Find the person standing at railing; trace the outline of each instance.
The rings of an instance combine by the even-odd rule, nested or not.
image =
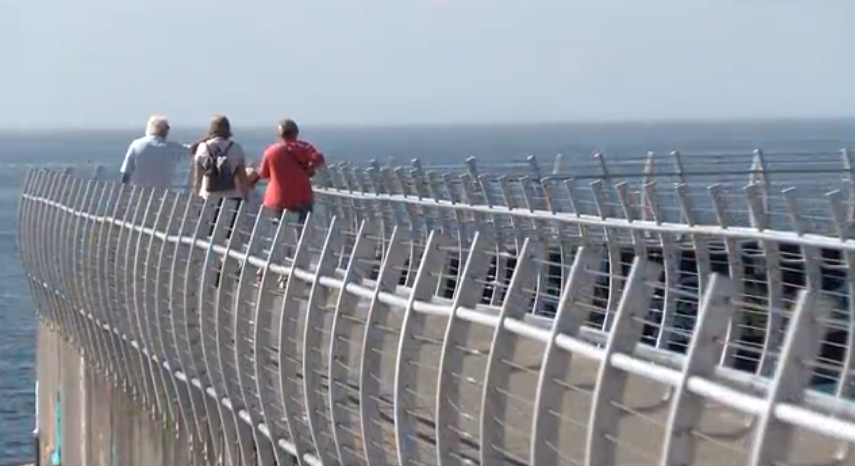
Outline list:
[[[193,146],[168,140],[170,126],[167,118],[160,116],[153,116],[147,121],[146,136],[135,140],[130,144],[120,171],[123,183],[163,189],[171,187],[179,161],[187,161],[191,155],[188,150]]]
[[[219,115],[212,118],[207,136],[202,141],[195,143],[194,174],[194,192],[206,199],[217,202],[217,212],[215,218],[219,217],[224,200],[229,199],[235,201],[235,211],[231,212],[228,231],[229,237],[237,217],[237,209],[244,199],[248,188],[250,184],[247,179],[246,162],[245,152],[242,145],[233,140],[229,118]]]
[[[257,176],[268,181],[263,200],[263,206],[281,212],[287,211],[298,213],[298,222],[302,225],[313,208],[313,195],[311,179],[317,171],[325,166],[325,157],[312,144],[299,138],[299,127],[293,119],[284,119],[279,121],[278,130],[280,140],[267,148],[264,152]]]

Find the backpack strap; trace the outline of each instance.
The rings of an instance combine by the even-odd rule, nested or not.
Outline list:
[[[289,143],[286,142],[286,151],[288,155],[292,158],[297,165],[302,167],[304,165],[300,161],[296,156],[294,150],[295,152],[295,148],[293,144]]]
[[[210,142],[206,142],[205,145],[207,149],[208,155],[211,158],[219,156],[223,156],[223,157],[228,155],[228,153],[233,146],[234,145],[234,141],[229,141],[228,145],[226,147],[223,151],[222,154],[219,154],[215,155],[213,149],[209,143]]]
[[[303,172],[311,178],[314,176],[314,169],[310,166],[308,166],[300,161],[296,156],[294,152],[294,146],[290,143],[286,142],[286,152]]]

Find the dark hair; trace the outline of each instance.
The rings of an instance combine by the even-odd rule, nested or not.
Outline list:
[[[279,130],[281,138],[296,138],[299,134],[299,128],[297,124],[294,120],[285,118],[279,121]]]
[[[219,115],[215,115],[211,120],[209,127],[208,136],[212,138],[217,137],[225,139],[231,138],[232,136],[231,128],[229,119],[225,116]]]

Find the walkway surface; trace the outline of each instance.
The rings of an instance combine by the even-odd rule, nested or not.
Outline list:
[[[831,229],[849,222],[843,191],[828,196],[825,214],[806,208],[793,190],[771,195],[769,179],[742,189],[743,210],[728,187],[710,190],[706,211],[685,183],[666,194],[649,183],[594,183],[591,190],[596,213],[556,208],[561,202],[582,205],[570,182],[561,197],[540,178],[504,176],[491,181],[471,165],[459,183],[415,170],[404,180],[401,170],[332,168],[316,191],[319,207],[302,231],[287,216],[281,221],[253,204],[217,207],[180,191],[149,191],[47,170],[32,170],[26,180],[20,218],[21,248],[41,317],[83,350],[87,362],[108,381],[133,393],[141,409],[171,419],[188,442],[207,453],[193,461],[206,463],[221,455],[231,464],[286,464],[295,452],[304,464],[460,464],[707,465],[826,464],[840,453],[850,465],[847,447],[855,438],[855,406],[846,399],[853,358],[847,335],[852,304],[846,298],[849,266],[855,266],[855,243]],[[821,383],[832,395],[806,389]],[[735,221],[741,211],[752,225]],[[719,223],[697,221],[711,214]],[[667,208],[652,200],[670,198]],[[489,199],[502,193],[504,205]]]

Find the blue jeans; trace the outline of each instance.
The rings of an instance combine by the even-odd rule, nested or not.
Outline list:
[[[230,215],[229,224],[227,228],[226,239],[230,238],[235,226],[237,218],[237,209],[239,209],[243,200],[240,198],[230,198],[230,200],[235,201],[235,211],[226,213]],[[222,212],[222,208],[225,200],[224,198],[219,200],[215,209],[213,220],[210,226],[209,235],[213,237],[216,222]]]
[[[298,218],[296,226],[298,236],[301,236],[304,228],[305,222],[309,214],[313,209],[312,203],[304,205],[297,209],[286,211],[289,213],[298,213]],[[273,225],[279,226],[281,221],[283,221],[282,217],[286,210],[278,210],[277,212],[279,216],[278,218],[272,219]]]
[[[302,226],[305,222],[308,216],[313,210],[313,203],[307,203],[293,210],[289,210],[288,212],[298,214],[298,224]],[[286,210],[279,210],[278,213],[281,216]]]
[[[313,210],[313,203],[309,203],[300,207],[297,211],[298,215],[299,215],[298,219],[298,223],[303,226],[308,216]]]

